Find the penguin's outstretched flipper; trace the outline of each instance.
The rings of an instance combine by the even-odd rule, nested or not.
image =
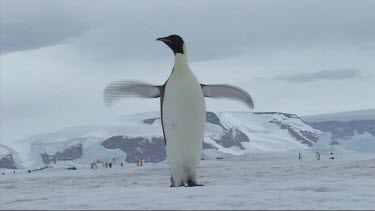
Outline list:
[[[239,88],[232,86],[224,84],[217,84],[209,85],[201,84],[202,89],[203,91],[204,97],[215,98],[226,98],[236,100],[238,100],[245,103],[249,108],[253,109],[254,107],[254,103],[250,95],[245,91]]]
[[[164,88],[163,86],[159,86],[139,81],[115,81],[111,83],[105,88],[103,95],[104,101],[107,105],[110,105],[126,97],[131,97],[152,98],[159,98]]]

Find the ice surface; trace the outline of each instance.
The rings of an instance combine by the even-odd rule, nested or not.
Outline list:
[[[164,163],[139,167],[130,163],[122,168],[118,165],[111,169],[106,169],[100,166],[98,170],[80,169],[73,171],[62,169],[49,169],[28,173],[24,171],[17,171],[14,176],[13,171],[7,170],[5,175],[0,175],[1,180],[0,189],[0,209],[170,209],[295,209],[373,209],[375,205],[375,185],[374,181],[375,171],[375,155],[371,154],[344,153],[335,155],[335,159],[329,159],[330,155],[322,155],[320,161],[315,160],[314,151],[302,151],[302,160],[298,160],[298,152],[258,153],[250,153],[218,161],[202,161],[198,173],[200,180],[205,186],[188,188],[169,188],[169,179],[170,175],[168,165]]]

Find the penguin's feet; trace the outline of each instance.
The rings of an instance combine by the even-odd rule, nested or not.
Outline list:
[[[175,187],[175,184],[173,178],[171,177],[170,179],[171,183],[170,187]]]
[[[188,184],[182,184],[178,186],[180,187],[184,186],[185,187],[189,187]],[[178,187],[176,186],[173,184],[172,185],[171,183],[170,188],[174,187]]]
[[[179,186],[180,188],[181,186],[188,187],[203,186],[205,185],[201,184],[198,184],[195,180],[189,179],[185,184],[182,180]],[[177,187],[172,177],[171,178],[171,183],[170,187],[172,188],[173,187]]]
[[[187,187],[187,184],[185,184],[181,181],[180,185],[176,185],[176,184],[173,179],[172,176],[170,180],[171,182],[171,186],[170,184],[171,189],[173,187],[180,187],[184,186]]]
[[[187,183],[188,187],[203,186],[205,186],[203,184],[199,184],[195,181],[191,180],[188,180]]]
[[[201,186],[205,186],[202,184],[189,184],[191,185],[187,184],[182,185],[184,184],[180,185],[180,187],[184,186],[185,187],[190,187]],[[176,187],[173,183],[172,185],[171,183],[170,188],[175,187]]]

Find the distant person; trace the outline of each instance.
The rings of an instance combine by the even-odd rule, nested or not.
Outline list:
[[[319,152],[316,152],[316,156],[317,160],[320,160],[320,156]]]
[[[31,173],[31,170],[28,170],[28,173]]]
[[[303,159],[302,158],[302,156],[300,152],[299,154],[299,160]]]
[[[2,172],[2,175],[5,175],[5,172]]]
[[[123,167],[123,163],[121,163],[121,167]]]
[[[14,171],[13,173],[15,174],[17,172]]]

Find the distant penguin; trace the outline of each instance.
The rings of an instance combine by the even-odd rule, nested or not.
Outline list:
[[[318,152],[316,152],[316,156],[317,160],[320,160],[320,153]]]
[[[117,81],[113,82],[106,87],[104,93],[104,101],[109,105],[119,100],[124,97],[129,97],[134,96],[146,98],[160,98],[161,120],[166,148],[167,157],[171,172],[171,187],[175,187],[184,186],[188,187],[201,185],[197,179],[197,168],[201,159],[201,154],[205,129],[206,115],[205,101],[203,97],[216,98],[227,98],[239,100],[247,104],[249,108],[254,108],[253,101],[248,93],[239,88],[223,84],[211,85],[200,84],[196,77],[188,66],[186,46],[182,38],[177,35],[170,35],[170,36],[156,39],[163,42],[172,49],[174,56],[174,66],[171,74],[166,82],[162,85],[155,85],[137,81]]]

